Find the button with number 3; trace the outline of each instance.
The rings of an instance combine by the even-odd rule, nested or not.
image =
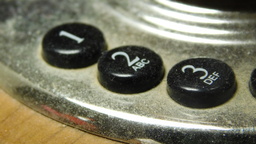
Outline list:
[[[67,23],[69,24],[64,24],[56,27],[52,29],[44,36],[42,44],[42,55],[45,61],[51,65],[62,68],[82,68],[93,64],[97,62],[103,51],[106,50],[106,44],[103,35],[101,31],[95,27],[86,24],[78,23]]]
[[[163,77],[164,73],[164,69],[162,60],[160,56],[151,50],[147,48],[138,46],[124,46],[112,50],[107,52],[99,59],[98,66],[98,79],[102,86],[106,88],[111,91],[119,93],[128,94],[143,92],[148,90],[158,85],[161,81]]]
[[[167,88],[169,94],[171,98],[180,104],[190,107],[197,108],[207,108],[219,105],[225,102],[231,98],[236,89],[236,85],[235,76],[233,71],[228,65],[221,61],[213,59],[207,58],[197,58],[193,59],[189,59],[181,62],[175,65],[170,71],[168,75],[167,82],[168,83]]]

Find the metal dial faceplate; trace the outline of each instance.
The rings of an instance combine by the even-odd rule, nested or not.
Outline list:
[[[250,79],[251,73],[255,67],[256,55],[255,31],[256,15],[255,13],[221,11],[196,7],[166,0],[131,0],[127,1],[111,0],[82,0],[52,1],[48,0],[42,1],[38,0],[26,1],[2,0],[0,4],[0,11],[4,13],[0,18],[0,86],[11,95],[33,109],[51,118],[83,130],[110,138],[133,143],[141,142],[156,143],[237,143],[255,143],[256,125],[255,117],[256,99],[251,95],[248,84]],[[68,70],[51,66],[42,59],[41,52],[42,48],[41,44],[43,36],[53,27],[70,22],[79,22],[92,25],[100,29],[103,33],[107,42],[109,50],[118,47],[126,45],[138,45],[150,48],[162,57],[166,73],[161,83],[156,87],[146,92],[135,94],[120,94],[109,91],[100,85],[97,79],[97,64],[84,68]],[[212,108],[200,109],[185,107],[172,100],[167,92],[167,73],[174,65],[181,61],[190,58],[214,58],[225,62],[232,68],[236,76],[237,88],[235,94],[228,102]]]

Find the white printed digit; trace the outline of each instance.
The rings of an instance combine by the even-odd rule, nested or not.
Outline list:
[[[200,72],[204,72],[205,74],[199,78],[201,79],[205,79],[208,75],[208,71],[206,69],[200,68],[196,68],[192,65],[187,65],[182,67],[182,72],[185,73],[185,70],[188,69],[192,69],[193,71],[193,73]]]
[[[140,59],[137,55],[135,59],[131,61],[129,55],[127,53],[123,52],[117,52],[113,54],[112,55],[112,59],[115,60],[115,57],[118,56],[124,56],[127,60],[128,66],[130,67],[131,66],[140,60]]]
[[[78,44],[84,41],[84,38],[81,38],[70,33],[65,31],[61,31],[59,34],[59,36],[64,36],[76,41],[77,41]]]

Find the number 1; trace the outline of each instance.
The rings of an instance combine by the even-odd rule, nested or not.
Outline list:
[[[59,36],[64,36],[76,41],[77,41],[78,45],[79,44],[84,41],[84,38],[81,38],[72,34],[65,31],[61,31],[59,34]]]

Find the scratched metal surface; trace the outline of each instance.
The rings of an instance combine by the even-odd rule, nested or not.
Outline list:
[[[114,139],[134,143],[201,143],[256,143],[256,125],[255,116],[256,100],[250,93],[248,85],[250,75],[255,66],[255,33],[256,13],[224,12],[194,7],[164,0],[132,0],[128,1],[108,0],[86,0],[46,1],[34,0],[29,1],[1,0],[0,5],[0,86],[8,93],[33,109],[47,116],[64,123],[86,131]],[[67,22],[81,22],[96,26],[104,33],[109,49],[124,45],[141,45],[152,49],[162,57],[165,66],[166,74],[162,82],[156,87],[146,92],[132,95],[124,95],[110,92],[102,87],[97,80],[97,64],[82,69],[70,70],[55,68],[44,62],[41,57],[41,42],[44,35],[50,28]],[[173,65],[183,60],[196,57],[206,57],[219,59],[230,65],[235,72],[238,87],[234,97],[224,104],[216,107],[205,109],[193,109],[182,106],[174,102],[168,95],[166,91],[166,75]]]

